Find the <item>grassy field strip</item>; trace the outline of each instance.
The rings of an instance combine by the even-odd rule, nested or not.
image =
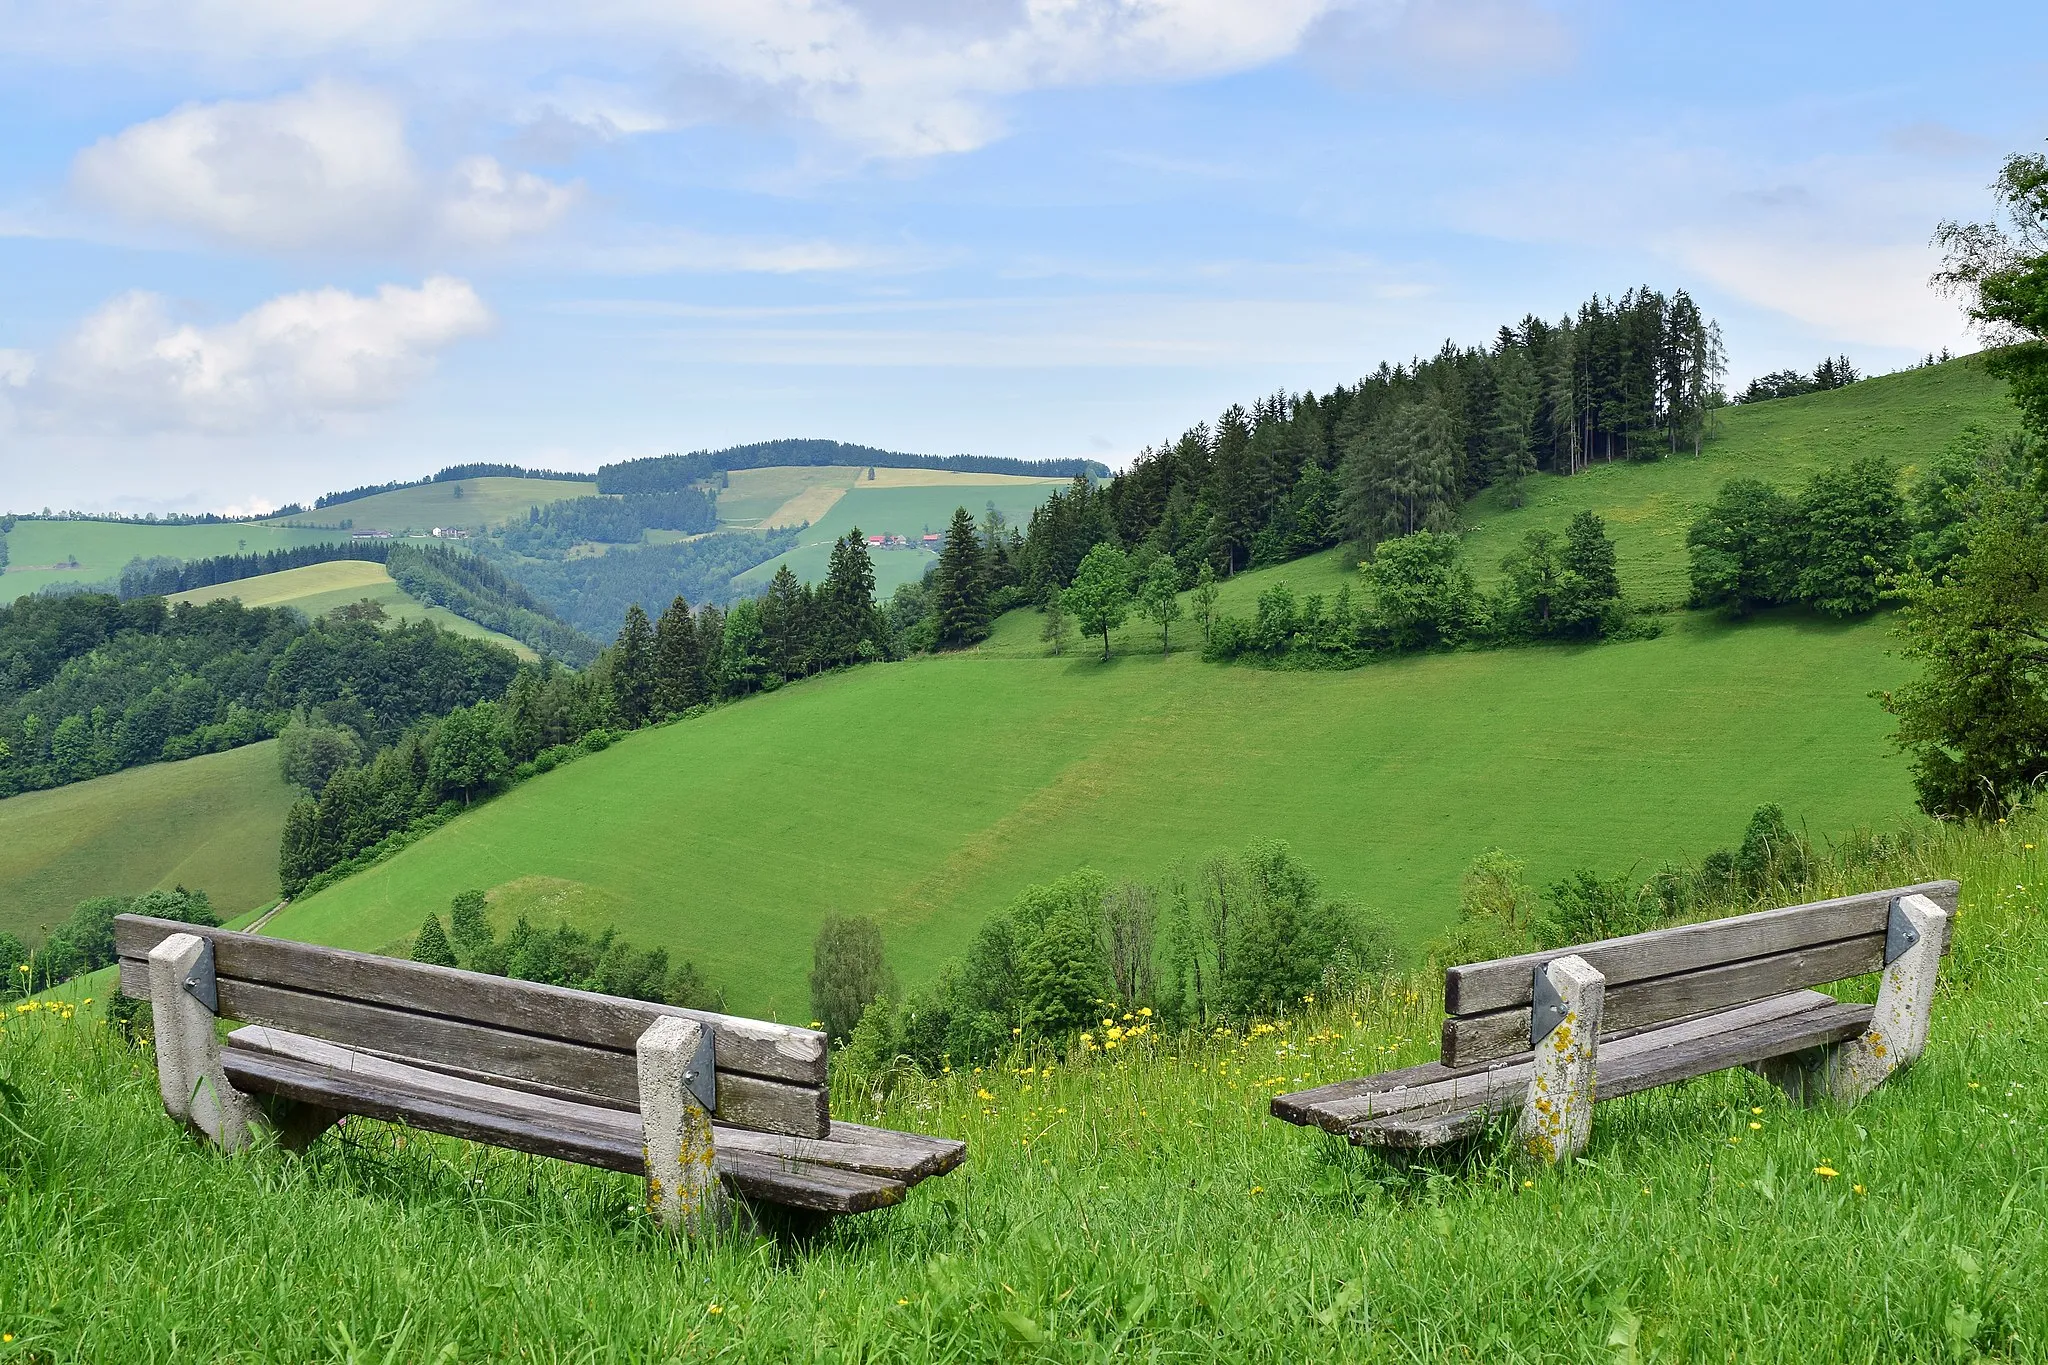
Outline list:
[[[1528,857],[1539,881],[1585,864],[1616,873],[1641,859],[1700,853],[1736,839],[1754,806],[1770,799],[1819,830],[1893,818],[1911,809],[1909,782],[1869,691],[1902,673],[1881,621],[1834,627],[1785,618],[1732,628],[1691,617],[1663,639],[1616,645],[1422,657],[1346,673],[1282,673],[1207,665],[1186,654],[1095,660],[948,656],[831,675],[648,733],[514,789],[386,863],[286,909],[271,928],[280,935],[371,949],[401,944],[456,892],[538,878],[590,889],[590,919],[696,960],[744,1011],[806,1018],[810,936],[830,910],[877,915],[905,981],[922,980],[1021,888],[1087,865],[1136,877],[1261,836],[1284,837],[1336,892],[1359,900],[1413,944],[1440,928],[1454,912],[1460,870],[1494,844]]]
[[[792,527],[817,522],[823,519],[846,493],[851,481],[850,476],[846,485],[817,484],[793,496],[760,521],[763,528]]]
[[[351,521],[355,530],[426,531],[436,526],[473,527],[499,525],[515,517],[524,517],[530,508],[556,501],[597,495],[596,482],[498,477],[485,477],[420,485],[381,493],[286,518],[273,519],[271,525],[334,525],[344,519]]]
[[[837,1222],[819,1238],[678,1248],[649,1230],[638,1181],[355,1120],[298,1158],[269,1147],[223,1162],[164,1118],[148,1053],[127,1051],[89,1008],[40,1010],[7,1020],[0,1055],[21,1097],[0,1137],[10,1187],[0,1220],[23,1254],[0,1259],[0,1310],[23,1358],[368,1359],[1092,1360],[1415,1361],[1737,1360],[1767,1362],[2037,1360],[2048,1354],[2048,1179],[2037,1140],[2048,1123],[2048,1005],[2039,986],[2048,965],[2048,825],[2032,817],[1995,830],[1927,827],[1915,850],[1820,876],[1807,897],[1957,876],[1964,894],[1925,1058],[1852,1110],[1791,1108],[1765,1081],[1741,1069],[1600,1106],[1585,1160],[1548,1174],[1519,1165],[1499,1138],[1406,1169],[1265,1116],[1272,1093],[1426,1059],[1435,1053],[1436,978],[1392,979],[1271,1028],[1141,1041],[1111,1053],[1038,1053],[976,1071],[874,1080],[835,1064],[835,1116],[966,1139],[969,1162],[892,1210]]]
[[[249,607],[289,606],[311,617],[366,599],[383,606],[388,617],[400,620],[427,620],[452,633],[490,641],[530,662],[540,656],[528,645],[471,621],[443,607],[421,602],[405,593],[383,565],[367,561],[343,559],[172,594],[169,600],[200,603],[232,597]]]
[[[105,894],[134,894],[178,884],[207,891],[216,909],[226,917],[277,899],[277,849],[285,814],[295,794],[278,776],[274,740],[230,751],[178,762],[147,765],[92,780],[0,800],[0,929],[39,942],[43,926],[58,924],[83,898]]]
[[[124,565],[137,556],[188,559],[277,550],[338,540],[333,531],[289,529],[263,524],[158,525],[111,522],[22,520],[6,535],[10,564],[0,576],[0,600],[7,601],[54,585],[110,582],[117,579]],[[76,559],[78,568],[54,567]]]

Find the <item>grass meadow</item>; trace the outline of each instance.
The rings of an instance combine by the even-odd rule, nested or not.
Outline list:
[[[1460,870],[1495,844],[1528,858],[1539,881],[1587,864],[1607,872],[1735,842],[1754,807],[1771,800],[1819,830],[1893,818],[1912,808],[1908,775],[1870,690],[1903,675],[1882,620],[1835,626],[1791,616],[1732,627],[1688,613],[1663,638],[1622,644],[1423,656],[1348,672],[1280,672],[1206,664],[1193,656],[942,656],[830,675],[649,731],[513,788],[387,861],[285,909],[273,933],[370,950],[403,948],[426,914],[470,886],[490,890],[501,914],[561,915],[693,958],[742,1012],[805,1021],[811,936],[831,910],[876,916],[904,980],[921,982],[1022,888],[1090,864],[1114,876],[1153,877],[1172,864],[1267,836],[1285,838],[1336,893],[1357,900],[1413,945],[1453,917]]]
[[[0,800],[0,929],[40,943],[45,928],[62,922],[81,899],[106,894],[134,895],[179,884],[207,891],[218,911],[229,916],[274,900],[278,896],[277,850],[286,813],[295,794],[278,775],[275,741],[178,762],[146,765],[88,781]]]
[[[381,563],[342,559],[172,594],[167,601],[202,603],[232,596],[248,607],[290,606],[312,618],[367,598],[383,606],[389,618],[400,621],[428,620],[446,631],[495,643],[525,660],[537,660],[538,654],[524,643],[466,619],[445,608],[419,601],[405,593]]]
[[[1269,1095],[1433,1056],[1439,980],[1400,976],[1261,1030],[1131,1041],[1113,1052],[1020,1055],[984,1072],[835,1077],[834,1114],[966,1139],[968,1163],[891,1210],[839,1221],[813,1238],[674,1244],[641,1220],[637,1181],[355,1120],[296,1158],[268,1146],[224,1159],[183,1135],[162,1113],[149,1052],[127,1047],[85,1004],[11,1013],[0,1027],[0,1239],[0,1360],[431,1361],[513,1358],[547,1361],[1666,1361],[1901,1362],[2048,1359],[2048,1084],[2044,822],[2030,816],[1991,830],[1914,824],[1911,838],[1824,866],[1804,894],[1821,895],[1954,875],[1964,894],[1925,1058],[1854,1109],[1796,1110],[1750,1072],[1731,1072],[1600,1106],[1587,1154],[1556,1172],[1523,1167],[1499,1134],[1435,1159],[1403,1166],[1265,1116]]]
[[[496,477],[486,477],[419,485],[382,493],[289,517],[273,519],[271,525],[334,526],[344,519],[352,521],[354,530],[425,531],[437,526],[481,527],[501,524],[515,517],[524,517],[531,508],[555,501],[596,495],[596,482]]]
[[[336,541],[335,532],[286,528],[258,523],[169,525],[123,522],[21,520],[6,535],[10,561],[0,577],[0,601],[7,602],[55,585],[107,583],[117,579],[123,567],[134,557],[202,558],[243,553],[251,554]],[[78,567],[67,567],[75,558]]]

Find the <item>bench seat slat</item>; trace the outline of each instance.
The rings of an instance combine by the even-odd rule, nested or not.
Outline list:
[[[1667,1029],[1637,1036],[1640,1046],[1617,1058],[1603,1047],[1596,1060],[1595,1094],[1604,1101],[1858,1036],[1870,1025],[1872,1006],[1831,1002],[1827,1006],[1680,1041],[1660,1039]],[[1495,1082],[1482,1094],[1354,1123],[1345,1134],[1356,1145],[1408,1149],[1435,1146],[1477,1133],[1491,1116],[1516,1111],[1527,1098],[1528,1066],[1484,1073]],[[1510,1071],[1520,1071],[1518,1084],[1505,1084]]]
[[[1513,1106],[1520,1104],[1532,1072],[1531,1053],[1525,1048],[1517,1055],[1489,1063],[1452,1067],[1436,1062],[1274,1097],[1270,1112],[1285,1120],[1343,1135],[1362,1122],[1445,1105]],[[1602,1040],[1600,1047],[1601,1094],[1606,1097],[1608,1069],[1642,1053],[1685,1046],[1704,1039],[1837,1007],[1839,1003],[1823,992],[1800,990],[1775,997]]]
[[[617,1051],[382,1006],[223,977],[217,981],[221,1016],[398,1056],[464,1059],[479,1069],[581,1095],[623,1109],[638,1110],[637,1056],[631,1051]],[[827,1091],[723,1071],[718,1076],[716,1117],[729,1125],[794,1137],[823,1138],[830,1129]]]
[[[250,1025],[228,1035],[227,1050],[265,1053],[343,1073],[396,1082],[443,1095],[464,1104],[484,1108],[501,1106],[510,1111],[542,1116],[559,1113],[572,1122],[584,1122],[587,1111],[596,1109],[639,1141],[637,1117],[630,1111],[592,1105],[571,1095],[542,1093],[493,1081],[478,1072],[461,1073],[417,1064],[279,1029]],[[717,1149],[811,1163],[914,1183],[955,1169],[965,1158],[964,1142],[835,1121],[824,1139],[783,1136],[714,1124]]]
[[[1589,944],[1453,967],[1445,973],[1445,1013],[1461,1017],[1530,1004],[1534,969],[1566,952],[1581,956],[1605,978],[1610,999],[1619,985],[1840,940],[1885,932],[1891,899],[1921,893],[1953,915],[1957,906],[1959,883],[1944,880],[1647,932]]]
[[[1670,976],[1641,979],[1607,987],[1601,1036],[1735,1005],[1785,992],[1848,979],[1882,968],[1885,937],[1880,933],[1805,946],[1774,954],[1719,964]],[[1526,1005],[1475,1016],[1446,1018],[1442,1030],[1442,1056],[1447,1064],[1476,1063],[1510,1056],[1528,1049],[1531,1009]]]
[[[222,1070],[239,1090],[276,1095],[461,1138],[636,1175],[645,1171],[642,1138],[637,1117],[596,1105],[579,1106],[507,1089],[488,1099],[446,1092],[438,1073],[418,1072],[432,1081],[410,1083],[385,1071],[373,1075],[359,1068],[339,1069],[311,1061],[244,1047],[223,1049]],[[716,1131],[718,1170],[735,1193],[759,1200],[835,1214],[861,1212],[901,1203],[909,1184],[905,1179],[837,1167],[738,1146],[739,1129]]]
[[[123,962],[122,987],[125,994],[147,997],[146,960],[151,950],[172,933],[194,933],[213,941],[217,976],[376,1004],[631,1053],[640,1035],[658,1018],[673,1015],[706,1023],[715,1030],[718,1070],[813,1086],[826,1084],[827,1055],[825,1035],[813,1030],[629,999],[240,932],[200,927],[145,916],[121,915],[115,921],[116,950]]]

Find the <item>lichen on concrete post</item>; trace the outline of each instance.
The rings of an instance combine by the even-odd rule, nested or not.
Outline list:
[[[189,932],[167,936],[149,953],[148,966],[153,1029],[161,1095],[167,1112],[227,1151],[237,1151],[248,1143],[260,1117],[250,1100],[232,1087],[222,1071],[215,1013],[185,989],[184,984],[204,954],[205,940]]]
[[[1604,977],[1580,956],[1569,954],[1542,967],[1563,1006],[1563,1017],[1534,1047],[1532,1075],[1518,1124],[1518,1140],[1527,1154],[1548,1164],[1567,1159],[1583,1150],[1589,1138],[1595,1097],[1597,1046],[1604,1000]]]
[[[1947,938],[1949,914],[1930,899],[1918,894],[1901,897],[1898,908],[1919,935],[1918,940],[1885,968],[1871,1023],[1864,1034],[1842,1045],[1830,1060],[1830,1092],[1836,1103],[1854,1104],[1895,1072],[1917,1060],[1926,1044],[1940,957]]]
[[[636,1046],[649,1212],[665,1227],[694,1236],[723,1229],[728,1217],[728,1201],[717,1171],[711,1117],[690,1089],[686,1075],[699,1052],[705,1024],[673,1016],[659,1019],[641,1035]]]

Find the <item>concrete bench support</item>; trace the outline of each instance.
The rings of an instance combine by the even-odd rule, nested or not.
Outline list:
[[[1576,1155],[1588,1143],[1594,1106],[1597,1051],[1604,1002],[1605,978],[1578,955],[1570,955],[1538,968],[1561,1003],[1562,1015],[1546,1035],[1535,1041],[1532,1073],[1518,1125],[1518,1140],[1529,1155],[1549,1165]]]
[[[1911,1065],[1925,1051],[1938,968],[1948,932],[1949,914],[1927,896],[1914,894],[1899,898],[1899,911],[1919,935],[1916,942],[1886,966],[1868,1032],[1842,1046],[1832,1061],[1831,1094],[1837,1103],[1853,1104],[1872,1091],[1895,1071]]]
[[[210,958],[205,939],[183,932],[166,938],[149,953],[148,973],[160,1091],[166,1111],[228,1152],[246,1147],[261,1117],[250,1101],[233,1088],[222,1071],[215,1012],[185,987],[195,974],[211,977]]]
[[[710,1040],[702,1023],[671,1017],[657,1020],[637,1039],[637,1059],[649,1211],[664,1227],[693,1236],[720,1231],[727,1225],[730,1204],[716,1169],[712,1117],[693,1089],[706,1083],[712,1064]]]

